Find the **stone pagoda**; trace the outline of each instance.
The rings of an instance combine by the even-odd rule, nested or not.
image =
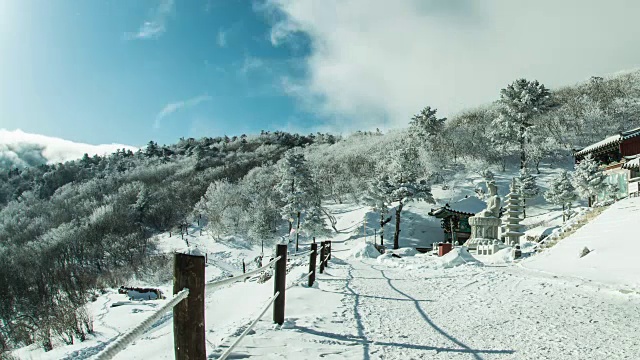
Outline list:
[[[509,194],[506,197],[506,212],[507,216],[505,220],[506,233],[504,239],[505,244],[509,246],[515,246],[520,244],[520,237],[525,233],[521,232],[520,217],[522,210],[521,200],[518,191],[515,178],[511,182]]]

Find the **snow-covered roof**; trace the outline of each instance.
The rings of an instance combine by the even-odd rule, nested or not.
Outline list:
[[[622,168],[627,169],[640,169],[640,157],[637,157],[627,162],[622,165]]]
[[[624,140],[638,136],[640,136],[640,127],[637,128],[622,132],[621,134],[623,139]]]
[[[640,127],[634,129],[628,130],[615,135],[610,136],[600,141],[590,145],[578,151],[573,155],[577,156],[584,155],[595,150],[626,140],[640,135]]]
[[[430,215],[435,216],[442,212],[446,210],[461,213],[473,215],[485,209],[486,209],[486,203],[475,196],[471,196],[452,203],[448,204],[441,208],[432,210]]]
[[[620,134],[610,136],[606,138],[605,139],[595,143],[584,148],[579,151],[575,152],[575,156],[583,155],[593,151],[607,146],[621,141],[624,137]]]

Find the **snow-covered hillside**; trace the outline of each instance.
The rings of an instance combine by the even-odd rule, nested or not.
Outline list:
[[[637,226],[640,219],[640,198],[632,198],[617,202],[597,217],[551,248],[523,262],[523,267],[610,284],[620,285],[640,291],[640,261],[638,261],[638,241]],[[580,253],[586,246],[590,251],[585,257],[579,257]]]
[[[26,133],[18,129],[11,131],[4,129],[0,129],[0,168],[7,168],[13,166],[21,167],[52,163],[63,162],[81,158],[86,152],[89,156],[109,154],[116,151],[116,149],[129,149],[133,151],[138,149],[134,147],[120,144],[111,144],[93,145],[74,142],[58,138],[45,136],[36,134]]]
[[[442,258],[417,253],[409,247],[380,257],[372,250],[370,234],[365,241],[362,222],[370,216],[369,209],[353,205],[336,205],[330,208],[336,216],[339,233],[332,235],[334,255],[327,270],[311,289],[294,282],[307,271],[306,256],[302,256],[289,274],[285,324],[280,328],[273,326],[269,311],[233,353],[234,358],[252,357],[270,359],[420,359],[584,359],[589,358],[640,359],[640,345],[636,334],[640,333],[640,293],[603,286],[596,281],[632,285],[634,274],[640,273],[637,262],[633,262],[632,237],[620,238],[611,228],[630,229],[640,207],[640,199],[622,200],[573,235],[547,251],[523,261],[511,259],[508,249],[493,256],[471,256],[461,248]],[[130,301],[124,296],[110,290],[91,304],[94,314],[96,334],[87,341],[70,346],[60,346],[47,353],[33,345],[15,352],[21,359],[88,359],[118,336],[148,316],[164,301]],[[207,350],[214,359],[244,328],[272,293],[274,284],[248,281],[208,293],[206,300]],[[184,240],[177,234],[164,234],[158,238],[161,252],[197,248],[208,253],[207,280],[239,273],[244,258],[249,269],[257,267],[251,260],[261,252],[260,246],[234,239],[215,241],[194,226]],[[171,313],[169,313],[115,359],[173,359],[173,350]],[[411,208],[416,220],[407,222],[405,246],[412,246],[427,228],[419,217],[426,217],[427,205],[417,203]],[[577,259],[577,252],[585,245],[595,251],[581,259]],[[267,246],[265,257],[271,256],[272,248]],[[589,283],[575,276],[595,279]],[[170,282],[160,287],[169,292]],[[554,220],[558,213],[544,215]],[[138,282],[131,285],[155,285]]]

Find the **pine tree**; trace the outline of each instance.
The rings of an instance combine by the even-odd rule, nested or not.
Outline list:
[[[382,181],[379,185],[388,202],[398,202],[395,213],[396,223],[394,237],[394,249],[399,249],[399,240],[401,217],[401,213],[405,204],[412,201],[421,201],[434,202],[430,187],[425,180],[418,180],[417,165],[418,154],[414,147],[410,146],[407,148],[400,149],[393,151],[391,160],[390,175]]]
[[[599,164],[592,157],[589,153],[585,158],[575,165],[575,170],[572,176],[572,184],[575,188],[578,195],[583,198],[587,198],[589,206],[591,206],[596,195],[601,191],[605,190],[607,186],[606,180],[606,176],[599,168]]]
[[[386,217],[389,211],[390,201],[386,192],[389,186],[389,177],[384,173],[384,169],[379,166],[376,170],[376,177],[368,183],[368,187],[365,194],[365,200],[369,206],[371,206],[372,210],[380,215],[380,228],[379,232],[380,236],[380,244],[384,245],[384,226],[391,221],[391,217]]]
[[[544,198],[550,203],[555,205],[562,206],[563,214],[563,223],[565,220],[565,210],[570,209],[572,203],[577,197],[568,172],[564,170],[552,179],[548,190],[544,194]]]
[[[526,218],[526,200],[534,198],[539,195],[540,190],[536,182],[536,177],[530,174],[526,166],[520,170],[519,178],[517,178],[517,183],[520,195],[522,199],[523,205],[523,218]]]
[[[289,234],[293,226],[293,222],[296,221],[296,251],[298,248],[301,215],[314,203],[315,193],[315,187],[303,154],[295,150],[289,150],[285,154],[283,159],[278,162],[278,166],[280,177],[280,183],[276,186],[281,196],[282,201],[285,205],[281,209],[281,217],[289,222]]]
[[[413,133],[419,136],[420,138],[425,139],[436,136],[441,134],[444,128],[444,124],[447,118],[436,118],[437,109],[433,109],[429,106],[426,106],[420,113],[413,116],[410,122],[410,127]]]
[[[550,91],[536,80],[530,81],[523,79],[518,79],[500,91],[500,98],[499,102],[501,107],[499,116],[493,122],[492,130],[490,133],[493,143],[508,147],[502,150],[508,150],[512,147],[517,147],[520,153],[521,169],[526,165],[526,156],[525,145],[530,139],[530,134],[528,129],[534,125],[533,120],[536,115],[544,113],[556,106],[551,96]]]

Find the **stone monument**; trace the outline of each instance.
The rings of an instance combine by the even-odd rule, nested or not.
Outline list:
[[[522,209],[520,197],[516,187],[515,178],[514,178],[510,186],[510,192],[507,196],[506,201],[506,205],[507,217],[505,226],[506,228],[506,234],[504,241],[507,246],[515,246],[520,244],[520,237],[525,233],[521,232],[520,217],[522,213]]]
[[[497,194],[497,188],[494,181],[489,181],[487,185],[489,192],[489,196],[486,209],[469,218],[469,223],[471,227],[471,234],[470,239],[464,244],[470,249],[478,249],[478,244],[494,244],[494,240],[498,240],[498,230],[501,223],[499,216],[501,202],[500,198]]]

